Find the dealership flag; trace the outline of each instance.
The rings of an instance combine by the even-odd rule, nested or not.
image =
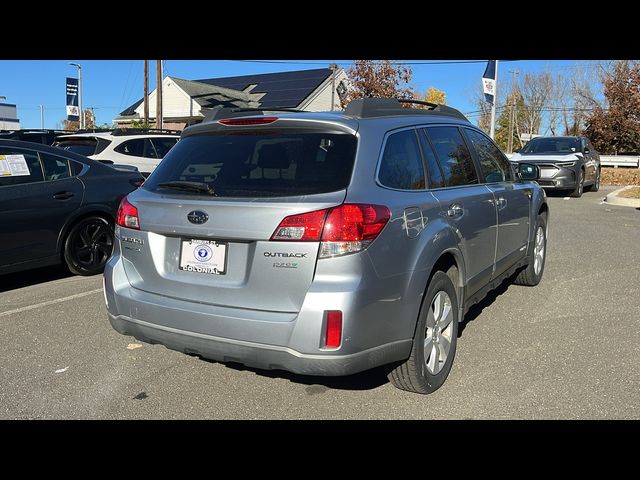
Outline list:
[[[489,60],[486,68],[482,78],[483,90],[485,97],[486,101],[493,104],[494,103],[496,80],[496,60]]]
[[[72,121],[80,121],[80,114],[78,104],[78,79],[74,78],[70,78],[66,77],[66,102],[67,120]]]

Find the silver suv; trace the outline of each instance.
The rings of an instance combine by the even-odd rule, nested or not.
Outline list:
[[[237,112],[230,117],[190,127],[145,184],[122,201],[118,215],[114,251],[105,269],[105,292],[109,321],[118,332],[193,355],[265,369],[282,369],[301,374],[334,376],[348,375],[385,364],[390,381],[401,389],[421,393],[432,393],[445,382],[455,355],[458,326],[466,311],[506,278],[518,272],[517,284],[537,285],[544,272],[548,208],[543,190],[533,181],[540,174],[537,166],[521,163],[517,173],[497,146],[456,109],[432,105],[430,109],[402,108],[397,99],[368,99],[352,101],[344,112],[326,113]]]

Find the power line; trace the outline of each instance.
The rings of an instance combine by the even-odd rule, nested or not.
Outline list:
[[[459,64],[464,64],[485,63],[489,60],[454,60],[450,61],[417,61],[413,62],[397,61],[390,61],[389,63],[393,65],[436,65]],[[327,65],[327,62],[310,62],[300,61],[278,60],[227,60],[225,61],[251,63],[274,64],[308,65]],[[350,62],[346,63],[336,63],[341,66],[350,65],[354,62]],[[514,62],[520,60],[500,60],[503,62]],[[373,63],[380,63],[382,62],[374,59]]]

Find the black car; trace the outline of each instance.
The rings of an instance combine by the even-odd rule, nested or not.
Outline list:
[[[0,140],[0,274],[65,262],[71,272],[81,275],[92,275],[101,272],[112,250],[115,217],[121,199],[142,184],[144,178],[137,172],[124,172],[74,153],[43,145],[19,141]]]
[[[58,136],[71,134],[72,132],[62,130],[42,129],[23,129],[19,130],[0,130],[0,140],[14,140],[38,143],[45,145],[52,145]]]

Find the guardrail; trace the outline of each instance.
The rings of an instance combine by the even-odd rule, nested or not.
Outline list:
[[[600,155],[601,166],[625,167],[629,167],[640,168],[640,156],[616,155]]]

